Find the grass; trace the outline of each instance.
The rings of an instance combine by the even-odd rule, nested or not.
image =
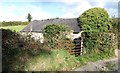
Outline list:
[[[49,54],[44,51],[42,51],[39,55],[35,56],[30,59],[28,59],[30,60],[26,62],[24,66],[24,70],[27,71],[46,71],[46,70],[50,71],[65,70],[69,70],[74,67],[75,67],[76,64],[79,63],[79,62],[74,55],[70,55],[66,50],[51,50],[49,53]],[[22,66],[15,66],[13,67],[17,67],[19,68],[17,69],[22,69],[18,67],[20,67]],[[19,63],[18,65],[20,65]],[[21,65],[23,65],[22,63]]]
[[[26,25],[20,25],[16,26],[10,26],[0,27],[0,28],[13,30],[14,32],[14,30],[18,32],[23,29]]]
[[[73,56],[75,55],[70,55],[66,50],[54,49],[55,50],[51,50],[49,53],[44,51],[42,52],[38,55],[33,57],[27,61],[23,64],[19,62],[18,64],[18,62],[14,63],[14,66],[13,66],[15,70],[19,70],[19,69],[23,71],[23,70],[28,71],[66,71],[73,70],[88,63],[88,62],[93,61],[91,62],[103,59],[109,58],[114,56],[114,53],[113,52],[109,53],[103,53],[99,54],[95,53],[88,54],[77,57]],[[24,68],[21,67],[25,66],[24,67]]]

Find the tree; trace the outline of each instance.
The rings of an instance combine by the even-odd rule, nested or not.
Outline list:
[[[32,17],[30,13],[29,12],[27,18],[29,23],[30,22],[31,22]]]

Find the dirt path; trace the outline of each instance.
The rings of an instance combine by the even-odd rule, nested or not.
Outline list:
[[[77,68],[75,71],[116,71],[116,70],[119,70],[119,73],[120,73],[120,67],[119,64],[120,64],[120,56],[111,59],[107,59],[107,60],[100,60],[95,62],[90,62],[87,64],[79,68]],[[120,52],[119,53],[120,54]],[[118,58],[119,57],[119,58]],[[118,60],[119,59],[119,60]]]

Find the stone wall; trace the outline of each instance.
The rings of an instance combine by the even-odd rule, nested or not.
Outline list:
[[[34,38],[36,40],[40,40],[41,44],[42,43],[44,42],[44,38],[43,33],[33,32],[23,32],[19,33],[25,36],[30,35],[31,35],[31,38]],[[73,34],[73,32],[68,32],[66,36],[66,37],[72,39],[70,40],[75,40],[73,39],[81,37],[81,33],[83,32],[79,32],[78,34]]]
[[[21,32],[20,34],[24,36],[31,35],[31,38],[34,38],[36,40],[40,40],[41,44],[42,43],[44,42],[44,38],[43,33],[30,32]]]

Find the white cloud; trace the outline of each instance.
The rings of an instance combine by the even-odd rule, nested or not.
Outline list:
[[[24,21],[28,19],[26,19],[27,17],[27,13],[30,13],[32,16],[34,21],[34,19],[40,20],[41,19],[46,19],[52,17],[46,12],[42,11],[42,8],[40,7],[35,6],[31,5],[24,6],[20,7],[22,6],[16,6],[12,5],[10,6],[0,6],[0,21]]]
[[[2,6],[1,4],[0,9],[0,21],[5,21],[3,20],[8,21],[17,21],[15,20],[19,21],[23,21],[27,20],[26,17],[27,17],[27,13],[30,13],[32,16],[34,21],[34,19],[37,19],[38,20],[50,18],[54,18],[55,17],[49,14],[51,13],[43,11],[42,7],[33,5],[29,4],[31,5],[19,6],[19,5],[17,6],[13,5],[9,6]],[[105,4],[106,5],[108,0],[98,0],[95,5],[91,5],[90,1],[86,0],[78,1],[80,0],[56,0],[65,4],[62,6],[61,6],[60,10],[64,13],[61,15],[57,17],[66,18],[73,18],[77,17],[85,11],[89,9],[89,8],[98,7],[102,7],[108,10],[109,14],[116,14],[114,13],[119,14],[116,12],[119,12],[115,9],[111,8],[105,8]],[[116,0],[111,0],[114,1],[118,1]],[[20,12],[19,13],[19,14],[16,13]],[[38,0],[33,0],[36,1]],[[46,1],[48,0],[44,0]]]
[[[61,17],[64,18],[73,18],[77,17],[83,13],[85,11],[91,8],[98,7],[104,8],[108,11],[110,15],[113,14],[115,14],[117,11],[117,9],[109,8],[105,8],[105,4],[106,6],[108,2],[106,1],[108,0],[104,1],[102,0],[101,2],[101,0],[94,2],[94,1],[92,2],[96,4],[94,5],[92,5],[89,1],[85,0],[84,1],[78,2],[74,2],[71,4],[65,4],[67,5],[66,9],[64,6],[62,10],[64,13]],[[74,5],[74,7],[71,6]],[[68,0],[65,2],[66,3]],[[72,0],[70,0],[70,1],[71,1]],[[78,0],[76,0],[76,1],[77,1]]]
[[[91,5],[90,3],[86,1],[81,1],[83,2],[75,2],[74,5],[76,6],[72,7],[70,6],[72,5],[68,5],[68,7],[66,8],[63,7],[64,13],[61,17],[64,18],[73,18],[77,17],[81,14],[86,10],[93,7]],[[66,9],[66,10],[65,11],[65,9]]]

